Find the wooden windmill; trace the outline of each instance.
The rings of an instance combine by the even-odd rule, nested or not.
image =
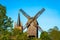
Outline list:
[[[18,13],[18,17],[17,24],[15,22],[15,28],[21,31],[22,33],[23,31],[23,27],[20,20],[20,13]]]
[[[23,28],[23,30],[27,28],[27,36],[30,37],[37,37],[38,39],[38,31],[39,29],[42,33],[43,29],[42,31],[41,27],[39,27],[37,20],[38,17],[43,13],[45,9],[43,7],[42,10],[37,13],[34,17],[31,17],[27,14],[21,9],[20,10],[22,13],[28,20],[26,24],[25,28]]]

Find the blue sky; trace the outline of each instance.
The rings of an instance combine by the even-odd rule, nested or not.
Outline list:
[[[12,18],[12,21],[13,19],[15,23],[17,20],[19,8],[20,10],[22,8],[25,12],[31,16],[33,16],[39,11],[43,8],[45,8],[45,10],[42,14],[41,16],[40,14],[40,16],[37,20],[39,24],[40,27],[45,31],[47,31],[49,29],[55,27],[53,26],[58,26],[59,30],[60,28],[60,0],[0,0],[0,4],[4,5],[5,6],[6,6],[7,11],[7,15]],[[27,22],[27,20],[21,13],[21,21],[23,25]]]

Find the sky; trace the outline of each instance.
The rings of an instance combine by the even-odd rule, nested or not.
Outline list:
[[[32,17],[39,11],[43,8],[45,8],[45,10],[42,14],[42,15],[39,16],[37,20],[39,24],[39,25],[44,31],[48,31],[49,29],[55,27],[53,26],[57,26],[59,29],[60,31],[60,0],[0,0],[0,4],[4,5],[6,8],[7,12],[7,16],[11,17],[14,22],[17,22],[17,20],[19,9],[23,9],[26,13]],[[20,14],[22,25],[25,25],[27,21],[27,18],[22,15],[22,13],[20,13]]]

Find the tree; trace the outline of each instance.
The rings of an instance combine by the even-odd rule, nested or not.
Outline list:
[[[49,36],[48,32],[44,31],[45,32],[42,32],[40,36],[40,40],[51,40]]]
[[[13,29],[13,31],[11,33],[10,40],[27,40],[27,33],[25,33],[27,32],[23,33],[18,29]]]
[[[60,40],[60,32],[57,27],[58,26],[54,26],[54,28],[50,29],[49,30],[49,35],[52,40]]]
[[[7,29],[12,27],[13,26],[12,22],[14,21],[10,20],[12,19],[6,15],[6,7],[0,4],[0,29],[7,30]]]
[[[12,22],[13,23],[12,19],[6,15],[6,7],[0,4],[0,40],[8,40],[10,33],[10,28],[11,30],[13,26]]]

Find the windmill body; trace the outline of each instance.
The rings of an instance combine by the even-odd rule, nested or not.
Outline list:
[[[31,25],[27,27],[27,36],[30,37],[38,37],[38,27],[37,26],[38,24],[36,20],[35,20],[30,24]],[[32,18],[28,20],[27,25],[28,23],[29,22],[34,18]]]

